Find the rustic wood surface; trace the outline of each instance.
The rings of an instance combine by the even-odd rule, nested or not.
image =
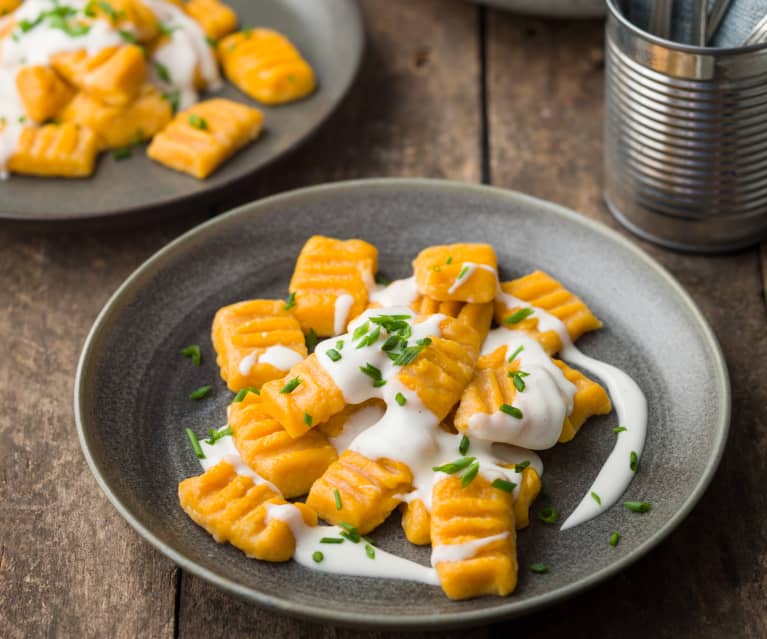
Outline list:
[[[602,204],[601,133],[603,65],[601,22],[544,21],[480,9],[457,0],[363,0],[371,42],[360,80],[339,112],[311,142],[214,206],[144,229],[55,233],[0,227],[0,332],[4,353],[0,363],[0,637],[265,637],[395,637],[389,633],[364,633],[295,621],[248,605],[183,572],[135,535],[101,494],[79,450],[72,414],[74,372],[80,347],[97,312],[118,284],[142,261],[179,233],[233,204],[289,188],[333,180],[384,175],[413,175],[488,182],[553,200],[619,229]],[[556,608],[514,621],[440,636],[473,639],[488,637],[767,637],[767,315],[765,305],[767,248],[712,258],[675,253],[635,240],[670,270],[692,294],[719,336],[730,368],[733,390],[733,430],[720,470],[700,505],[665,543],[620,576]]]

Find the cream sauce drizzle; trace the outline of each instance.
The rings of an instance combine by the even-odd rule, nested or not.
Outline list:
[[[410,278],[393,281],[387,286],[380,286],[375,288],[371,293],[369,297],[370,302],[378,304],[382,307],[388,307],[401,306],[408,307],[415,301],[418,296],[418,292],[415,281],[415,277],[411,276]]]
[[[470,262],[464,262],[461,266],[458,276],[454,282],[448,290],[448,294],[452,295],[454,293],[470,279],[477,269],[485,270],[493,274],[497,279],[497,270],[489,265],[483,264],[478,264]]]
[[[509,532],[505,531],[501,533],[483,538],[475,539],[456,544],[440,545],[435,545],[432,547],[431,560],[431,565],[436,568],[438,564],[442,563],[462,561],[469,559],[477,555],[481,549],[496,541],[502,540],[508,538]]]
[[[241,375],[245,375],[249,374],[255,364],[258,363],[268,364],[282,371],[286,371],[304,359],[302,355],[290,348],[280,345],[274,345],[269,347],[259,356],[257,352],[251,353],[243,358],[240,362],[238,368]]]
[[[207,439],[199,439],[200,446],[206,458],[198,460],[205,471],[224,461],[232,465],[236,473],[251,478],[255,484],[263,484],[268,486],[279,494],[277,487],[250,468],[241,457],[234,443],[233,437],[229,436],[224,436],[215,441],[213,444],[208,443]],[[226,429],[226,425],[218,430]]]
[[[345,331],[349,317],[350,311],[354,303],[354,299],[352,295],[348,294],[342,294],[337,297],[334,303],[334,331],[335,335],[339,335]]]

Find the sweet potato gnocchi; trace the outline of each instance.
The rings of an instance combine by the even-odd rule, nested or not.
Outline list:
[[[610,414],[614,402],[624,426],[616,428],[618,444],[587,496],[563,527],[583,522],[614,503],[628,484],[642,447],[622,433],[645,427],[638,416],[644,397],[623,372],[581,354],[572,341],[602,325],[586,304],[549,275],[539,271],[499,283],[496,253],[488,244],[456,244],[426,248],[413,261],[413,277],[384,286],[374,284],[378,253],[367,241],[310,237],[299,256],[286,300],[245,300],[221,308],[213,320],[212,336],[222,377],[236,395],[227,411],[227,425],[203,440],[186,430],[205,472],[179,484],[180,506],[217,541],[231,543],[250,557],[270,561],[294,560],[311,569],[346,574],[408,579],[441,586],[447,597],[458,600],[487,595],[508,596],[518,586],[520,558],[529,564],[524,541],[533,504],[541,490],[542,461],[537,453],[573,439],[590,416]],[[399,509],[405,535],[414,545],[431,545],[431,566],[421,565],[381,550],[368,536]],[[559,516],[550,508],[539,511],[538,517],[553,524]],[[622,440],[637,448],[629,455]],[[588,375],[591,370],[610,391]]]
[[[313,69],[284,35],[268,29],[250,27],[238,32],[238,15],[221,0],[0,0],[0,179],[11,173],[77,179],[93,175],[99,151],[111,151],[117,161],[130,157],[142,143],[149,141],[148,156],[159,164],[202,180],[217,170],[227,159],[259,137],[263,122],[262,112],[253,106],[222,98],[200,101],[200,94],[222,88],[221,72],[244,93],[264,105],[283,104],[306,97],[317,87]],[[96,152],[91,154],[91,141],[95,141]]]

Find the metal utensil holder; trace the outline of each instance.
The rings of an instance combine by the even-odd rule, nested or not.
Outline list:
[[[767,44],[735,49],[698,48],[661,40],[628,23],[614,0],[607,0],[608,12],[606,40],[605,199],[613,215],[635,233],[660,244],[679,249],[710,252],[734,250],[755,243],[767,235]]]

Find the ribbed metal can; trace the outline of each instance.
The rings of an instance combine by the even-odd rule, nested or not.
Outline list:
[[[661,40],[637,28],[625,19],[614,0],[607,0],[608,16],[606,31],[605,201],[615,217],[636,234],[672,248],[709,252],[735,250],[758,242],[767,236],[767,44],[737,49],[698,48]]]

